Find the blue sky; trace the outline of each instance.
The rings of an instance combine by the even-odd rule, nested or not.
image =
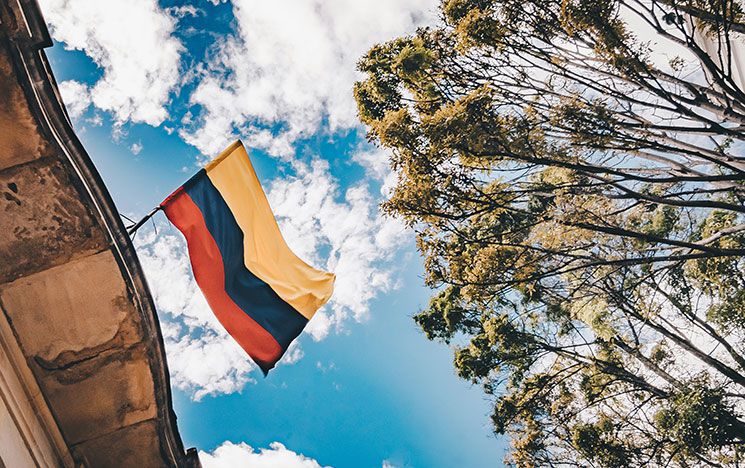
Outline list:
[[[431,0],[304,0],[275,2],[200,0],[190,4],[150,0],[41,0],[41,5],[56,43],[47,52],[75,127],[122,213],[141,217],[233,139],[242,138],[247,146],[287,241],[309,263],[338,273],[336,296],[314,319],[280,366],[265,378],[214,320],[191,276],[182,236],[159,215],[135,240],[163,325],[180,431],[186,445],[199,447],[204,466],[475,467],[500,465],[505,445],[489,429],[490,404],[481,391],[455,376],[449,347],[427,341],[410,317],[426,304],[431,292],[423,287],[421,261],[413,246],[412,236],[398,221],[382,216],[376,207],[396,180],[387,168],[385,151],[369,146],[356,119],[351,93],[356,59],[375,42],[410,32],[417,26],[433,20],[437,3]]]

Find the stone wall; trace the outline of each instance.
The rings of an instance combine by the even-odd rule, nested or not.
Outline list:
[[[97,467],[114,466],[193,466],[198,463],[193,450],[186,456],[175,424],[162,339],[152,300],[133,248],[102,181],[72,129],[42,48],[51,44],[35,0],[0,0],[0,311],[15,342],[4,346],[16,346],[39,397],[27,401],[51,417],[38,419],[38,427],[47,427],[47,442],[32,442],[48,446],[45,461],[55,458],[51,466],[74,463]],[[11,416],[0,407],[0,423]],[[6,443],[0,430],[0,457]]]

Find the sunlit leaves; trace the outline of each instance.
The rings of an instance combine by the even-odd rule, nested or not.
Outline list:
[[[670,463],[691,466],[705,458],[723,463],[737,456],[744,438],[730,431],[744,420],[729,394],[719,394],[720,403],[695,393],[703,388],[745,387],[745,358],[741,344],[745,322],[745,218],[743,181],[745,169],[732,151],[745,145],[745,111],[724,87],[707,87],[676,76],[688,66],[681,57],[664,66],[652,62],[649,45],[638,41],[627,24],[629,4],[623,0],[446,0],[441,4],[443,24],[373,47],[358,66],[365,76],[355,89],[361,119],[368,127],[370,140],[391,150],[391,163],[399,181],[383,208],[416,230],[418,247],[424,258],[425,282],[438,292],[415,319],[429,338],[453,345],[457,375],[479,385],[494,398],[493,425],[496,433],[512,435],[513,449],[507,459],[517,466],[641,466]],[[661,36],[675,34],[683,46],[696,48],[689,31],[664,22],[667,4],[655,6],[647,19]],[[685,407],[682,394],[702,401]],[[720,415],[713,419],[701,418],[706,408]],[[695,4],[716,15],[718,6]],[[700,380],[702,373],[712,378],[708,387]],[[707,66],[709,74],[727,73]],[[697,450],[682,450],[679,442]]]

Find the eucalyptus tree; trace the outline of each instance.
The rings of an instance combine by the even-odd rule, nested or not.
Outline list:
[[[414,317],[429,338],[452,344],[458,375],[479,384],[494,397],[493,425],[496,433],[512,435],[510,463],[521,466],[739,465],[745,453],[745,352],[743,340],[745,321],[745,155],[745,99],[738,59],[745,19],[741,5],[727,0],[443,0],[439,23],[372,48],[358,64],[365,77],[354,87],[360,115],[372,141],[391,150],[391,166],[399,180],[384,208],[416,229],[418,246],[424,257],[428,285],[437,290],[428,307]]]

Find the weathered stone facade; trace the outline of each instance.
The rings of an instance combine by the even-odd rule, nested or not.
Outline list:
[[[37,4],[32,0],[0,0],[0,467],[33,466],[198,466],[195,452],[184,453],[172,407],[164,349],[154,306],[133,248],[102,181],[72,129],[43,49],[52,44]]]

